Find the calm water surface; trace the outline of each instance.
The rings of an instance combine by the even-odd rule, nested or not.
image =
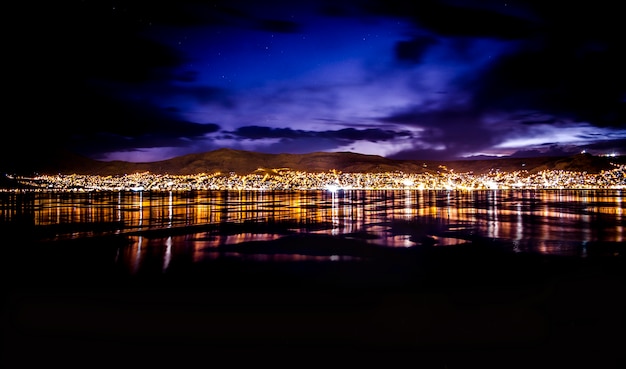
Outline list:
[[[623,362],[625,293],[623,192],[579,190],[541,191],[397,191],[279,192],[241,191],[171,192],[0,193],[0,226],[5,275],[9,286],[3,318],[9,359],[17,367],[41,367],[57,360],[66,367],[69,360],[81,368],[87,363],[106,363],[106,367],[133,366],[176,367],[197,365],[198,359],[257,366],[261,360],[289,363],[285,367],[319,358],[317,366],[340,362],[342,366],[378,363],[387,366],[413,365],[428,368],[617,368]]]
[[[295,248],[291,251],[264,251],[263,243],[299,234],[313,234],[330,236],[342,240],[357,240],[363,244],[387,247],[441,247],[482,242],[496,243],[515,252],[531,252],[586,257],[589,249],[603,245],[621,245],[624,241],[624,192],[617,190],[541,190],[429,191],[354,190],[337,192],[321,191],[282,192],[252,191],[150,192],[36,193],[4,193],[0,195],[0,222],[7,225],[28,223],[41,232],[40,237],[47,240],[97,237],[110,234],[118,234],[128,239],[130,245],[119,252],[118,260],[132,268],[139,268],[145,259],[158,259],[166,270],[172,260],[183,257],[198,261],[227,256],[231,257],[278,261],[307,260],[335,260],[356,258],[342,253],[323,255]],[[247,244],[258,244],[258,252],[242,253],[226,246]],[[619,249],[608,247],[609,252],[618,255]]]

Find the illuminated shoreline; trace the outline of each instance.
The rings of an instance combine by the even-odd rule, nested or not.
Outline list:
[[[377,173],[343,173],[333,170],[328,172],[314,173],[282,169],[244,175],[230,173],[226,175],[221,173],[186,175],[153,174],[148,172],[119,176],[77,175],[45,175],[33,177],[8,177],[30,188],[4,189],[4,191],[39,191],[62,192],[121,191],[181,191],[204,190],[243,190],[258,191],[295,190],[299,191],[320,190],[334,192],[344,190],[519,190],[530,189],[534,190],[565,189],[626,189],[626,165],[615,165],[615,169],[594,174],[579,172],[556,170],[547,170],[532,174],[525,171],[506,172],[494,171],[481,175],[444,170],[436,173],[405,173],[400,171]]]

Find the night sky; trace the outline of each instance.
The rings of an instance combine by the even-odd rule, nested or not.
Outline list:
[[[616,1],[568,2],[565,7],[546,1],[407,1],[383,0],[359,1],[336,0],[328,1],[76,1],[44,5],[25,4],[15,14],[20,20],[12,32],[20,35],[19,48],[7,57],[18,65],[18,86],[8,92],[21,104],[8,107],[14,114],[7,137],[27,151],[42,153],[50,147],[63,147],[98,160],[152,161],[225,147],[269,153],[305,153],[317,151],[347,151],[404,159],[450,159],[477,155],[522,156],[577,153],[584,149],[595,154],[626,151],[626,48],[623,11]]]

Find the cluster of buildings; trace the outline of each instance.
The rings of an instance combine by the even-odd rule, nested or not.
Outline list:
[[[416,174],[400,172],[368,173],[344,173],[333,170],[326,172],[313,173],[289,170],[288,168],[267,170],[261,169],[252,174],[240,175],[233,173],[202,173],[191,175],[179,175],[157,174],[146,172],[118,176],[72,175],[48,175],[15,178],[21,183],[35,190],[44,191],[172,191],[205,190],[311,190],[392,189],[445,190],[516,189],[619,189],[626,188],[626,165],[615,165],[614,169],[596,174],[556,170],[549,170],[531,174],[523,170],[511,172],[492,171],[479,176],[472,173],[456,173],[452,170],[443,169],[436,173],[422,173]]]

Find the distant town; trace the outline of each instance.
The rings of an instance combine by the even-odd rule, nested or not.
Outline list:
[[[173,175],[144,172],[112,176],[68,174],[43,175],[28,177],[6,175],[11,180],[20,184],[20,188],[7,188],[2,191],[181,191],[204,190],[326,190],[331,192],[345,190],[448,190],[523,189],[626,189],[626,165],[613,164],[614,168],[595,174],[584,172],[557,170],[546,170],[531,174],[524,170],[508,172],[493,170],[485,174],[476,175],[471,172],[458,173],[441,165],[435,173],[407,173],[400,171],[377,173],[345,173],[335,170],[317,173],[290,170],[289,168],[271,169],[260,168],[253,173],[244,175],[233,173],[201,173],[190,175]]]

